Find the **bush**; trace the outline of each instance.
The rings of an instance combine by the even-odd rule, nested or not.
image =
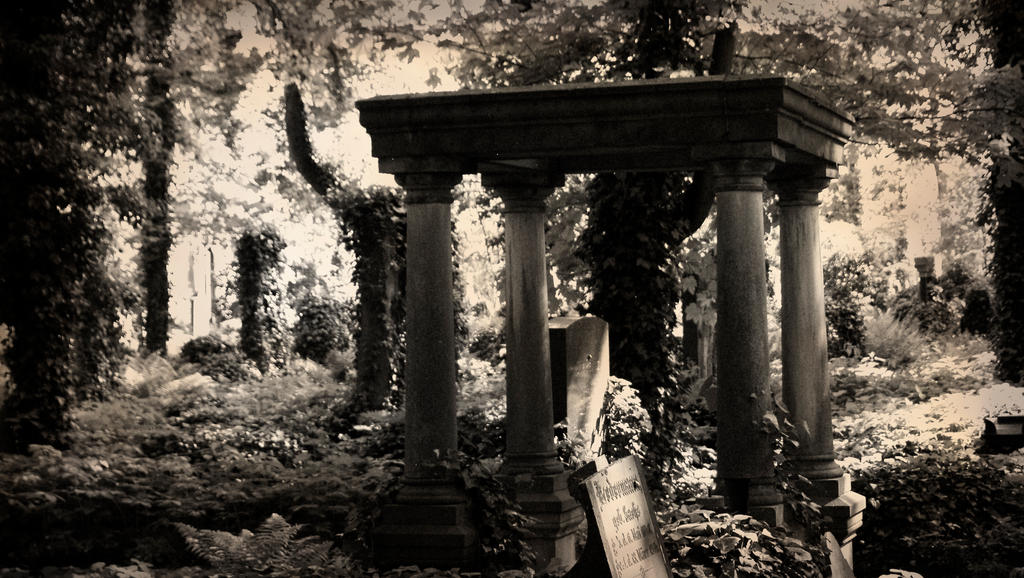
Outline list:
[[[201,364],[213,355],[226,353],[236,349],[226,342],[215,336],[207,335],[195,338],[185,343],[181,349],[180,355],[183,360],[190,363]]]
[[[349,347],[351,340],[351,333],[346,323],[350,314],[346,307],[336,300],[328,298],[310,297],[301,301],[297,307],[298,320],[293,329],[294,341],[293,350],[300,356],[324,364],[332,351],[340,351]]]
[[[925,300],[920,299],[920,288],[916,286],[909,288],[898,295],[892,307],[898,320],[911,319],[916,320],[921,330],[935,334],[941,334],[963,330],[967,297],[973,294],[972,298],[976,302],[972,305],[971,320],[986,326],[992,315],[991,305],[987,300],[987,295],[982,282],[974,278],[959,264],[953,264],[930,288]],[[981,294],[974,293],[981,290]]]
[[[1003,469],[983,461],[972,461],[959,454],[922,454],[905,461],[891,462],[855,481],[854,490],[866,496],[869,503],[855,546],[860,574],[874,576],[894,567],[915,571],[927,576],[1007,576],[1014,567],[1024,566],[1024,551],[1019,549],[1024,530],[1024,491],[1020,485],[1009,481]]]
[[[920,330],[933,334],[942,334],[955,330],[958,326],[958,317],[956,312],[950,307],[950,303],[945,300],[941,286],[935,285],[929,291],[928,300],[924,301],[920,300],[920,292],[918,287],[909,288],[898,295],[893,305],[892,309],[897,319],[916,322]]]
[[[635,455],[643,459],[648,449],[642,442],[645,433],[651,431],[651,422],[649,414],[642,406],[637,391],[629,381],[610,376],[601,414],[603,418],[599,425],[599,434],[602,440],[601,453],[611,461],[631,455]]]
[[[865,319],[864,343],[867,352],[884,359],[889,367],[894,368],[901,367],[919,358],[922,352],[926,350],[928,343],[915,326],[907,321],[898,319],[890,312],[875,309]]]
[[[189,341],[182,347],[181,354],[182,359],[187,362],[197,364],[199,373],[224,383],[238,382],[260,378],[261,374],[254,365],[233,346],[215,336],[200,336]]]
[[[966,294],[963,314],[960,320],[960,331],[977,335],[989,335],[994,311],[988,291],[981,289],[972,289]]]
[[[830,357],[859,356],[864,350],[865,331],[863,309],[873,302],[873,296],[878,294],[879,290],[867,274],[868,262],[868,255],[855,258],[839,254],[831,256],[824,267],[825,308],[827,323],[828,352]]]

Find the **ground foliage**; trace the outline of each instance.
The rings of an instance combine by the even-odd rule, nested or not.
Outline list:
[[[986,454],[980,439],[984,416],[1019,414],[1024,408],[1024,398],[1019,389],[993,379],[996,358],[983,341],[965,336],[947,336],[930,342],[917,359],[895,370],[875,356],[858,360],[833,360],[835,445],[843,467],[854,475],[854,489],[869,498],[864,527],[859,532],[855,548],[859,570],[873,576],[895,567],[929,576],[1002,576],[1021,564],[1018,548],[1021,532],[1020,500],[1024,454],[1002,456]]]
[[[747,515],[733,515],[695,508],[683,508],[662,515],[661,528],[668,560],[676,576],[697,578],[719,576],[754,577],[758,576],[801,577],[823,576],[828,565],[827,553],[820,545],[814,546],[789,536],[780,528],[773,528]]]
[[[859,477],[853,489],[869,498],[871,505],[864,517],[864,524],[855,546],[859,571],[873,576],[895,567],[917,572],[926,576],[956,576],[969,577],[1008,576],[1013,568],[1024,566],[1024,557],[1019,548],[1024,535],[1024,485],[1008,481],[1006,468],[999,464],[955,453],[934,453],[923,451],[918,455],[897,458],[883,464],[881,468]]]
[[[401,412],[345,413],[352,386],[336,382],[327,369],[310,362],[292,363],[288,375],[220,383],[192,374],[194,364],[167,367],[152,361],[130,365],[160,376],[156,383],[142,375],[114,399],[90,402],[76,411],[71,450],[34,445],[29,456],[0,455],[3,541],[11,546],[0,565],[31,570],[47,565],[78,568],[81,575],[107,576],[131,567],[144,576],[210,566],[210,561],[190,553],[177,523],[212,532],[238,546],[246,564],[267,564],[266,558],[248,559],[246,543],[274,513],[282,519],[274,526],[286,536],[301,524],[310,544],[332,545],[323,568],[369,576],[368,539],[373,519],[398,486],[403,446]],[[855,475],[860,492],[894,504],[871,503],[869,514],[880,533],[865,529],[857,549],[914,570],[910,560],[926,560],[933,543],[963,544],[958,527],[922,523],[916,535],[900,519],[886,517],[903,503],[909,516],[919,509],[935,512],[927,518],[959,524],[965,510],[956,503],[919,494],[915,478],[934,486],[972,482],[981,504],[1009,504],[1021,485],[998,473],[1019,471],[1022,465],[983,456],[975,466],[968,458],[980,433],[980,416],[1024,409],[1019,390],[991,380],[994,357],[979,339],[947,337],[930,343],[919,358],[893,369],[877,358],[835,360],[836,446],[842,464]],[[820,562],[820,545],[801,542],[746,517],[704,511],[693,500],[708,493],[714,476],[713,430],[703,429],[687,469],[679,469],[669,484],[682,490],[657,502],[672,567],[685,575],[813,575]],[[523,520],[496,470],[503,450],[503,377],[500,365],[466,356],[462,359],[459,423],[460,472],[470,497],[483,506],[478,524],[486,531],[490,568],[522,571],[530,555],[523,542]],[[630,383],[615,379],[606,400],[603,451],[610,456],[647,452],[641,435],[649,419]],[[1006,535],[982,532],[991,564],[1015,564],[1008,546],[1017,526],[1002,520]],[[203,342],[188,348],[194,354],[222,351],[222,345]],[[968,568],[985,568],[982,557],[964,554]],[[378,575],[411,576],[421,569],[403,568]],[[984,506],[973,519],[983,525],[991,508]],[[887,527],[911,542],[888,539]],[[458,575],[441,569],[424,575]],[[871,482],[890,489],[872,493]]]

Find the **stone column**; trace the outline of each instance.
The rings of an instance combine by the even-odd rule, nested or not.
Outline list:
[[[809,179],[784,184],[779,192],[782,301],[782,323],[783,398],[795,428],[799,447],[787,458],[793,460],[796,470],[812,483],[809,494],[823,506],[823,512],[830,521],[829,529],[834,535],[845,558],[852,564],[852,541],[860,524],[866,499],[850,490],[850,478],[835,461],[831,415],[831,397],[827,348],[823,277],[819,244],[819,192],[829,183],[827,178]]]
[[[773,406],[768,379],[769,365],[767,331],[767,286],[765,264],[763,195],[765,188],[765,176],[772,167],[772,162],[746,160],[713,163],[711,172],[718,210],[717,278],[718,288],[718,469],[719,489],[730,509],[746,512],[770,524],[781,524],[783,520],[782,500],[774,486],[773,429],[770,422]]]
[[[500,194],[504,202],[506,250],[506,352],[507,389],[506,452],[502,472],[514,479],[517,497],[525,513],[538,521],[530,528],[535,536],[530,540],[537,557],[536,568],[571,566],[575,560],[575,529],[582,518],[582,512],[567,490],[567,476],[554,448],[554,437],[548,322],[546,248],[544,239],[545,198],[564,181],[562,176],[543,173],[495,173],[482,175],[482,183]]]
[[[375,529],[375,555],[385,565],[415,564],[425,567],[473,567],[477,562],[478,539],[469,514],[468,503],[452,466],[457,448],[456,427],[456,374],[452,274],[451,213],[452,189],[461,179],[460,173],[413,173],[397,175],[396,180],[407,191],[407,282],[405,464],[403,483],[395,504],[386,507],[382,516],[382,524]]]
[[[819,181],[806,181],[791,186],[779,194],[782,303],[782,334],[783,398],[795,427],[799,448],[793,458],[800,472],[811,480],[832,478],[842,475],[842,470],[836,463],[833,449],[823,277],[819,245],[818,218],[818,191],[828,184],[826,178]]]

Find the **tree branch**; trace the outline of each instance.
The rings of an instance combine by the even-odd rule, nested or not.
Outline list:
[[[325,199],[333,208],[337,201],[336,195],[341,189],[340,184],[333,174],[314,159],[312,146],[309,139],[304,107],[299,89],[295,83],[289,83],[285,88],[285,124],[289,153],[299,172],[315,191]]]

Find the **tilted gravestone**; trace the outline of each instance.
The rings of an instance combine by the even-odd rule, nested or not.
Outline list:
[[[567,421],[567,434],[569,438],[580,437],[587,443],[594,438],[608,383],[609,371],[609,356],[608,323],[597,317],[587,316],[583,317],[560,317],[549,320],[549,333],[551,360],[554,419],[556,423],[564,419]]]
[[[616,461],[609,466],[602,456],[576,473],[586,476],[575,488],[574,494],[585,507],[588,524],[588,535],[583,554],[577,564],[566,574],[566,578],[634,578],[669,578],[672,574],[666,562],[660,533],[639,458],[632,455]]]

